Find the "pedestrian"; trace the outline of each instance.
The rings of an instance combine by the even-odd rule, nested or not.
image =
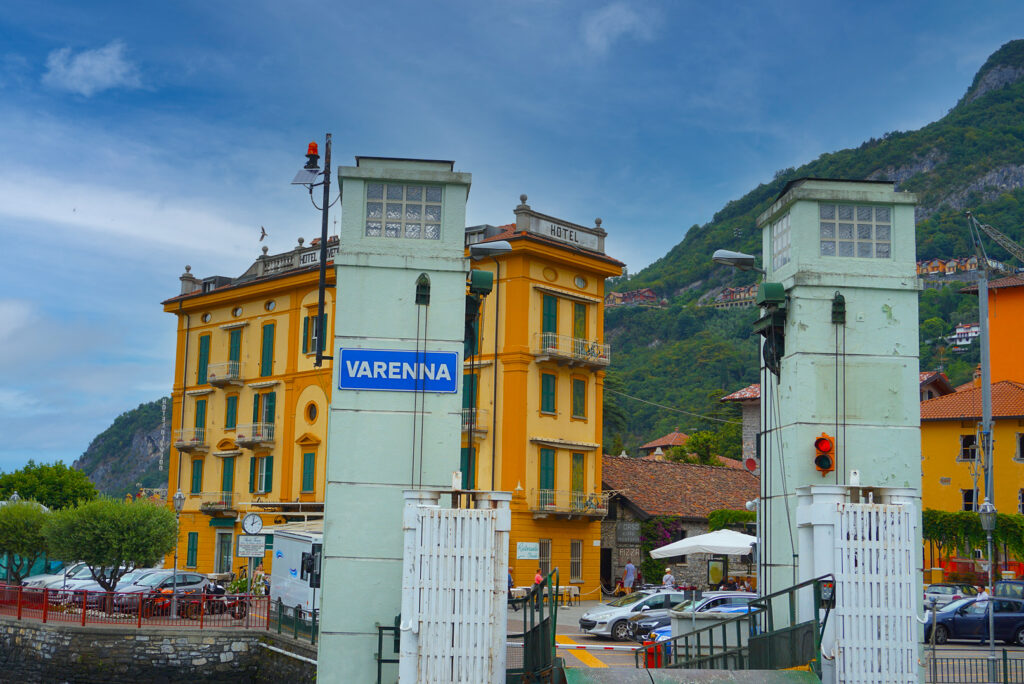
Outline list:
[[[543,577],[541,568],[538,568],[535,575],[534,580],[534,585],[540,585],[544,581],[544,577]]]
[[[666,567],[665,573],[662,579],[662,583],[665,587],[670,588],[674,587],[675,583],[675,579],[672,573],[670,567]]]
[[[512,606],[514,611],[518,611],[518,606],[514,601],[512,593],[512,589],[514,584],[512,575],[513,569],[511,566],[508,569],[507,585],[508,587],[508,601]]]
[[[637,577],[637,569],[630,559],[625,567],[622,579],[622,584],[626,594],[631,594],[633,591],[633,587]]]

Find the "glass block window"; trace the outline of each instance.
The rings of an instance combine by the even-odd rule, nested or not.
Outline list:
[[[891,208],[883,206],[872,206],[832,204],[819,204],[819,223],[820,255],[826,257],[891,258]]]
[[[772,242],[773,268],[778,268],[788,263],[791,259],[791,252],[790,248],[791,242],[790,217],[788,213],[772,224],[771,232]]]
[[[442,204],[442,188],[438,186],[410,185],[393,183],[371,183],[366,184],[365,236],[372,237],[422,239],[440,239],[441,208]]]

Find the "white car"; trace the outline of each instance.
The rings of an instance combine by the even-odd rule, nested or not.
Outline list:
[[[84,562],[80,562],[69,565],[65,567],[57,573],[35,575],[24,578],[21,584],[26,587],[37,587],[41,588],[51,586],[55,581],[59,587],[63,582],[65,578],[69,579],[81,570],[87,567]]]
[[[622,641],[629,639],[628,618],[646,611],[670,608],[687,600],[687,595],[682,591],[656,589],[635,592],[589,610],[579,619],[580,630],[590,635],[610,637]]]

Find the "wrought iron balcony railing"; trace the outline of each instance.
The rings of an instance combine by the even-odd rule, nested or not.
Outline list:
[[[589,492],[578,490],[535,489],[530,491],[528,502],[529,509],[536,514],[554,514],[568,516],[584,516],[603,517],[608,513],[608,503],[610,492]]]
[[[200,511],[207,513],[223,512],[235,510],[235,496],[233,492],[203,492],[200,496]]]
[[[207,379],[210,384],[219,387],[227,385],[242,385],[240,374],[240,361],[225,361],[227,362],[212,363],[207,366]]]
[[[490,427],[489,418],[489,412],[487,409],[475,408],[462,408],[462,432],[468,432],[472,423],[474,434],[485,435]]]
[[[534,334],[534,346],[533,353],[538,356],[564,362],[573,365],[584,365],[596,367],[604,367],[610,363],[610,345],[595,341],[547,332]]]
[[[261,446],[273,446],[275,439],[274,423],[268,423],[262,422],[239,425],[236,428],[235,443],[239,446],[251,448]]]
[[[174,432],[174,446],[178,451],[187,453],[196,452],[203,452],[208,450],[208,446],[206,440],[205,428],[190,428],[176,429]]]

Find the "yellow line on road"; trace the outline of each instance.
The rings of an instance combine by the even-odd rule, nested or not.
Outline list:
[[[588,651],[571,649],[567,651],[579,660],[583,664],[588,667],[597,668],[607,668],[608,666]],[[556,635],[555,639],[558,643],[567,644],[574,644],[578,643],[568,636],[562,635]]]

